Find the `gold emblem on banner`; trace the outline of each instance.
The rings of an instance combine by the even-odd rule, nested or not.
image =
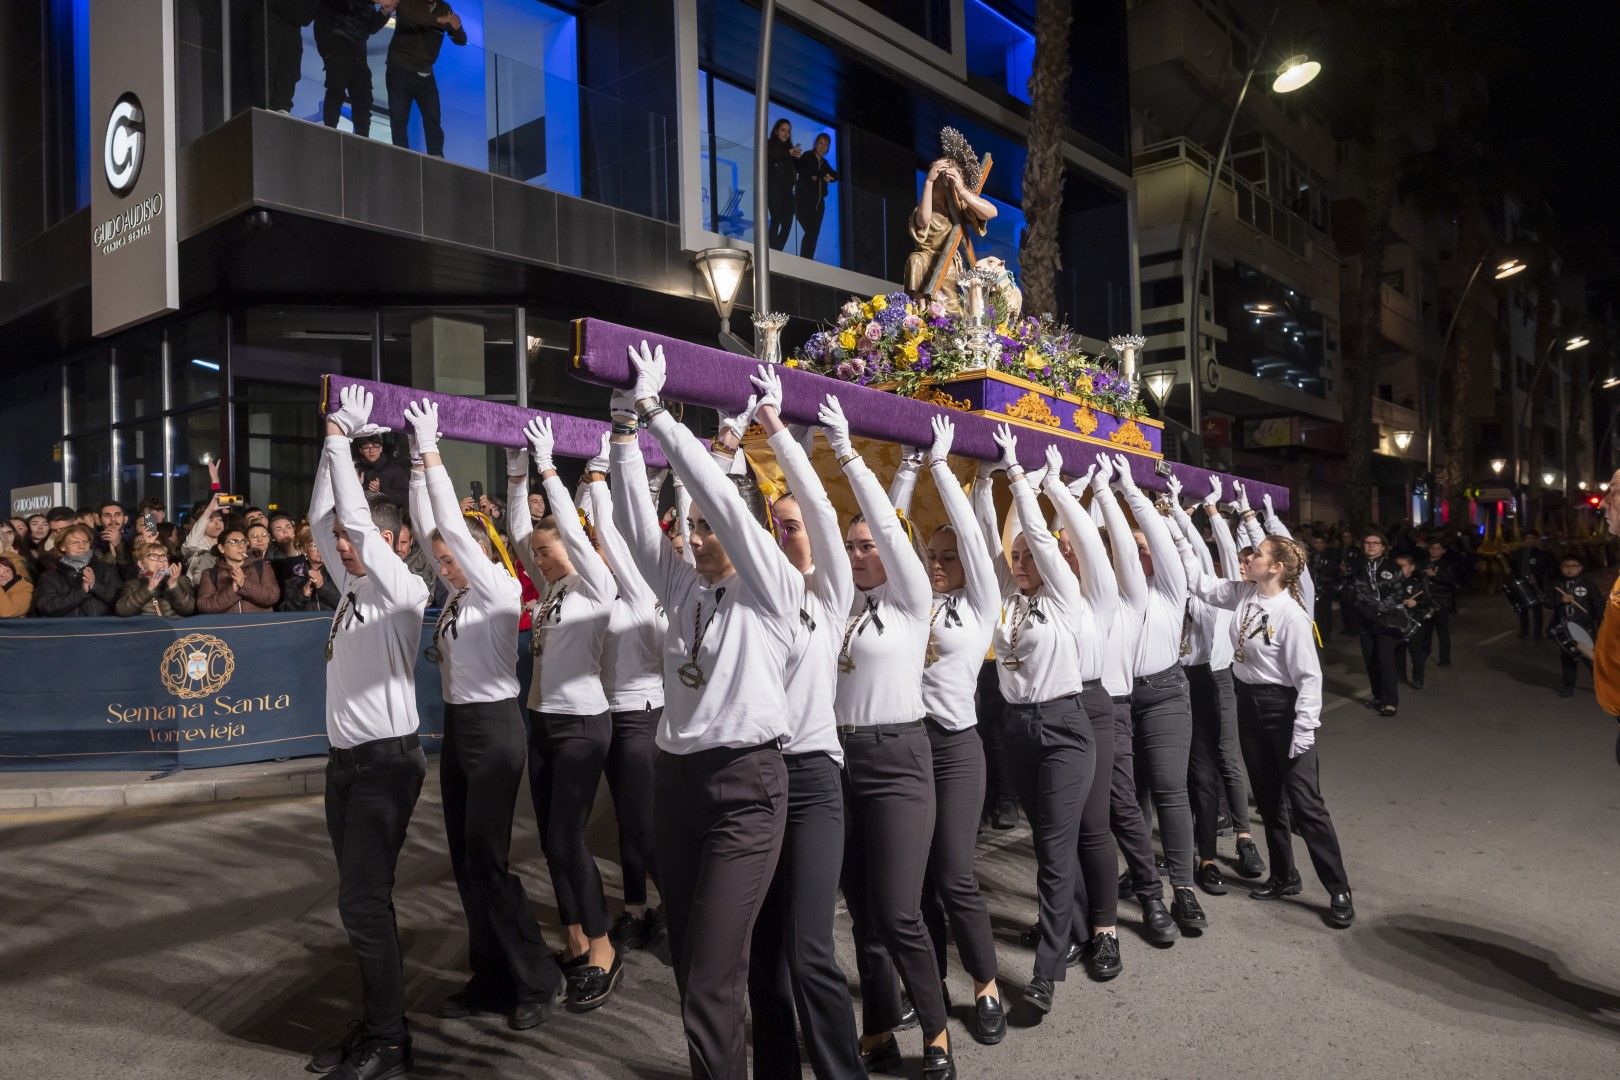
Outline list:
[[[1097,429],[1099,422],[1094,413],[1089,407],[1082,405],[1075,409],[1073,416],[1073,423],[1076,430],[1083,435],[1090,435]]]
[[[1109,435],[1109,441],[1114,444],[1145,451],[1152,451],[1152,444],[1134,420],[1127,420]]]
[[[1003,410],[1006,415],[1021,420],[1053,427],[1061,427],[1061,421],[1052,411],[1040,394],[1030,391],[1014,402],[1006,405]]]
[[[205,698],[217,693],[228,684],[234,672],[234,655],[227,644],[215,636],[199,633],[185,636],[174,642],[166,649],[160,662],[160,679],[170,694],[183,699]]]

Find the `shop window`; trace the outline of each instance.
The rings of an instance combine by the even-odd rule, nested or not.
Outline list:
[[[224,383],[225,352],[222,337],[222,316],[217,312],[210,311],[170,327],[170,374],[174,407],[178,408],[221,397]]]
[[[119,472],[118,497],[129,512],[133,512],[135,505],[148,496],[163,498],[165,468],[163,431],[165,422],[161,417],[135,424],[119,426],[115,434],[118,446]]]
[[[142,335],[116,348],[118,401],[118,421],[138,420],[158,416],[163,410],[163,382],[161,334],[151,333]]]
[[[68,402],[68,427],[70,432],[79,433],[105,427],[111,422],[110,369],[110,356],[104,348],[69,363],[65,373]]]
[[[174,512],[188,511],[193,504],[207,501],[210,496],[210,478],[206,463],[221,457],[223,446],[220,410],[215,406],[191,411],[174,417],[169,421],[173,435],[173,454],[171,469],[173,476]]]

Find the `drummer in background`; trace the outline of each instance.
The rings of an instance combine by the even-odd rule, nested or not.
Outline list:
[[[1431,621],[1424,621],[1422,627],[1404,638],[1396,648],[1396,667],[1399,678],[1414,690],[1423,690],[1425,667],[1429,653],[1429,636]],[[1400,571],[1400,580],[1396,595],[1409,617],[1418,620],[1430,613],[1433,605],[1428,593],[1425,577],[1418,573],[1416,557],[1408,553],[1395,555],[1395,561]],[[1408,660],[1411,668],[1408,674]]]
[[[1595,642],[1605,600],[1600,590],[1584,575],[1584,563],[1576,553],[1568,552],[1559,560],[1559,576],[1546,590],[1545,605],[1553,611],[1551,629],[1553,637],[1561,643],[1570,639],[1559,631],[1569,627],[1579,627]],[[1578,665],[1578,654],[1566,646],[1560,650],[1561,678],[1559,696],[1565,698],[1573,696]]]
[[[1553,555],[1541,545],[1541,538],[1535,530],[1529,530],[1524,535],[1524,545],[1510,555],[1510,566],[1514,579],[1530,581],[1539,590],[1545,590],[1555,573]],[[1543,609],[1537,605],[1531,605],[1518,612],[1520,627],[1519,640],[1525,640],[1529,636],[1531,610],[1534,612],[1534,640],[1539,641],[1543,639]]]
[[[1429,639],[1438,637],[1437,667],[1450,667],[1450,620],[1456,609],[1456,595],[1460,584],[1458,568],[1459,559],[1448,547],[1443,539],[1436,537],[1427,544],[1428,561],[1422,569],[1429,598],[1435,605],[1435,613],[1422,632],[1425,636],[1425,653],[1429,653]]]

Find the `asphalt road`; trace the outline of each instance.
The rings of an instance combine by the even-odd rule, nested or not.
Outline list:
[[[1260,905],[1239,892],[1204,900],[1212,930],[1159,952],[1137,938],[1135,905],[1122,905],[1125,974],[1105,986],[1077,977],[1059,985],[1055,1011],[1036,1027],[1015,1010],[1010,1037],[996,1049],[975,1045],[957,1020],[951,1027],[962,1077],[1178,1077],[1610,1077],[1620,1074],[1620,936],[1614,932],[1620,845],[1620,773],[1614,758],[1615,727],[1585,691],[1571,702],[1556,698],[1556,647],[1518,643],[1501,600],[1476,598],[1459,623],[1453,667],[1431,672],[1427,690],[1405,693],[1399,717],[1381,720],[1350,696],[1366,692],[1354,643],[1331,644],[1322,743],[1324,786],[1356,888],[1359,922],[1343,933],[1324,925],[1325,898],[1298,846],[1308,885],[1300,903]],[[358,981],[336,916],[332,859],[317,797],[93,815],[33,812],[0,816],[0,1077],[220,1078],[297,1076],[309,1048],[340,1031],[355,1009]],[[466,936],[445,853],[436,783],[430,781],[415,816],[396,889],[420,1077],[681,1077],[687,1071],[671,973],[657,954],[630,954],[625,985],[611,1005],[584,1018],[563,1013],[532,1033],[511,1033],[497,1020],[442,1022],[429,1009],[461,980]],[[1032,954],[1016,945],[1017,930],[1034,916],[1032,859],[1026,830],[985,834],[979,867],[996,928],[1008,1001],[1027,976]],[[514,854],[554,941],[555,914],[525,797]],[[839,915],[844,970],[854,972],[845,919]],[[611,889],[618,885],[609,839],[601,861]],[[950,980],[958,1003],[971,993],[958,968]],[[902,1046],[921,1055],[915,1031]]]

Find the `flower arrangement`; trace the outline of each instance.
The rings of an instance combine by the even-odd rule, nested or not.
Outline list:
[[[908,397],[928,397],[937,382],[986,368],[1030,381],[1053,393],[1063,394],[1126,419],[1144,414],[1135,384],[1115,368],[1083,353],[1080,336],[1048,314],[1007,322],[1005,311],[992,300],[988,310],[994,329],[988,353],[976,352],[969,322],[936,300],[914,298],[903,291],[845,302],[833,327],[814,333],[801,349],[795,366],[861,385],[882,385]]]

